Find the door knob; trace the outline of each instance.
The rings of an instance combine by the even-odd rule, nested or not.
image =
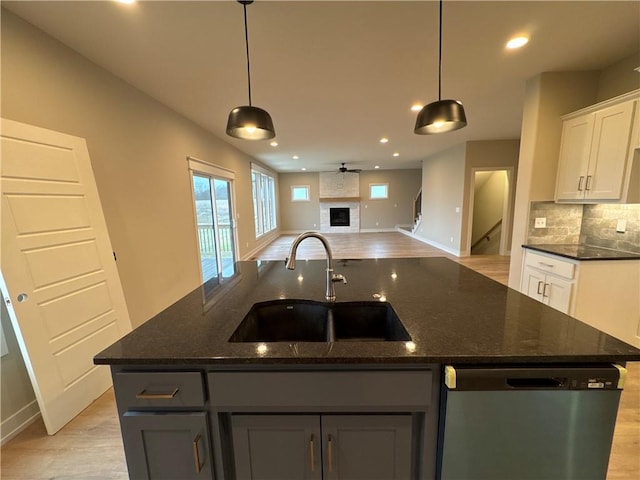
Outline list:
[[[18,294],[16,299],[19,303],[23,303],[23,302],[27,301],[28,297],[29,296],[25,293],[20,293],[22,294]]]

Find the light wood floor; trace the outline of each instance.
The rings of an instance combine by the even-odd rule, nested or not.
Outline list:
[[[48,436],[41,420],[30,425],[26,430],[6,444],[0,451],[0,479],[8,480],[126,480],[127,474],[113,392],[111,388],[83,412],[54,436]],[[482,256],[458,259],[400,233],[333,236],[329,238],[336,258],[446,256],[506,284],[509,266],[508,257]],[[627,365],[629,372],[627,383],[620,404],[607,480],[640,480],[640,363],[631,363]],[[267,260],[280,260],[286,257],[293,237],[281,237],[255,257]],[[298,252],[299,258],[324,258],[321,244],[310,238],[302,243]]]

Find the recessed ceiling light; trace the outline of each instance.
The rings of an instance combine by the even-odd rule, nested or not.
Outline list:
[[[279,145],[277,141],[272,141],[270,144],[270,146],[275,147]]]
[[[304,167],[301,168],[302,171],[306,171],[307,169]]]
[[[506,47],[506,48],[511,49],[517,49],[522,47],[527,44],[529,40],[528,37],[520,36],[511,39],[507,42]]]
[[[399,153],[398,152],[394,152],[393,155],[393,157],[398,157],[399,155]]]
[[[292,159],[296,160],[300,158],[299,157],[298,155],[293,155]]]
[[[415,104],[411,106],[411,111],[416,112],[422,111],[423,105],[419,104]]]
[[[388,142],[389,140],[388,138],[384,137],[382,137],[379,141],[380,143],[384,143],[383,144]]]
[[[374,166],[375,169],[379,169],[380,168],[379,165]]]
[[[116,2],[126,4],[130,4],[135,3],[136,0],[115,0]]]

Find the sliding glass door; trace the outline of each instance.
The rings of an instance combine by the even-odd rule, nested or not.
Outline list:
[[[232,181],[207,175],[199,172],[192,172],[198,240],[203,284],[205,285],[205,293],[211,290],[223,280],[234,275],[236,258],[234,240],[233,222]]]

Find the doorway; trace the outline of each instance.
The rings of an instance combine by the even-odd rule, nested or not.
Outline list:
[[[468,245],[470,255],[507,255],[509,250],[508,241],[511,229],[510,215],[511,211],[510,204],[511,193],[510,184],[512,173],[511,169],[473,169],[472,174],[472,185],[470,198],[471,205],[469,218],[470,222]]]

